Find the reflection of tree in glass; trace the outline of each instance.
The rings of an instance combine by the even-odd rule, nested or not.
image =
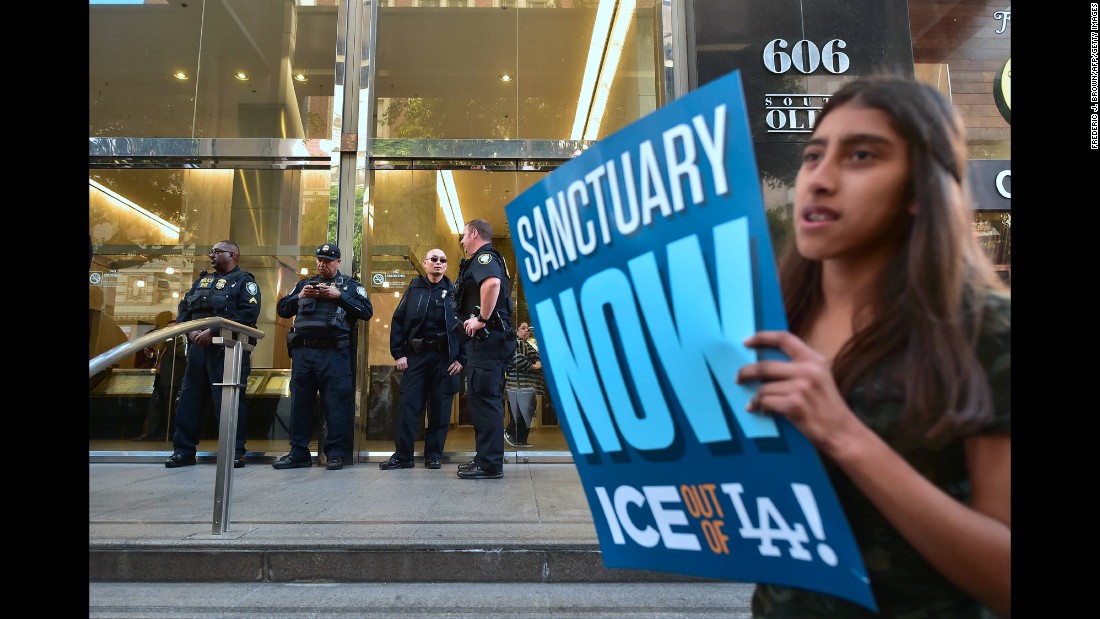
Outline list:
[[[516,105],[515,100],[510,98],[480,99],[468,99],[464,102],[434,98],[395,98],[389,100],[388,106],[382,115],[383,122],[389,127],[391,136],[395,138],[445,139],[498,139],[514,137]]]

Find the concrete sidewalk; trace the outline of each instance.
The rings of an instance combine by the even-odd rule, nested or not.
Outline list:
[[[227,533],[216,535],[213,523],[216,465],[207,463],[171,470],[159,463],[93,463],[89,465],[89,565],[90,617],[338,617],[349,616],[514,617],[667,617],[686,616],[747,617],[752,585],[643,570],[604,568],[591,515],[574,464],[507,463],[501,480],[462,480],[456,477],[457,462],[448,462],[439,470],[424,469],[418,460],[416,468],[382,472],[375,462],[358,463],[333,472],[320,466],[280,471],[261,461],[233,471]]]
[[[574,464],[506,464],[503,480],[463,480],[456,477],[457,462],[446,463],[442,469],[430,470],[421,467],[382,472],[375,462],[358,463],[334,472],[317,465],[304,469],[274,470],[269,463],[249,463],[245,468],[233,470],[227,534],[213,535],[216,464],[202,464],[170,470],[159,464],[89,464],[89,534],[92,550],[122,545],[212,549],[254,547],[286,547],[298,544],[335,548],[397,545],[405,549],[480,546],[520,547],[567,546],[598,551],[596,533]]]

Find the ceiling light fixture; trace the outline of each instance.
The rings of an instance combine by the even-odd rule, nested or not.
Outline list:
[[[93,180],[89,178],[89,186],[99,191],[117,203],[134,211],[150,220],[161,228],[165,232],[176,236],[176,242],[178,242],[180,233],[180,228],[170,223],[142,207]]]
[[[441,209],[453,234],[459,234],[464,225],[464,220],[454,184],[452,172],[448,170],[437,171],[437,194],[439,198]]]
[[[505,74],[501,74],[498,79],[503,82],[508,82],[512,81],[512,76],[506,73]]]
[[[570,140],[597,140],[611,85],[614,81],[623,46],[636,8],[636,0],[601,0],[598,8],[577,107],[576,114]]]
[[[189,74],[184,71],[180,70],[181,71],[176,71],[171,75],[177,79],[182,81],[190,78]]]
[[[239,71],[234,74],[235,79],[242,81],[246,81],[249,80],[249,75],[243,71]]]
[[[300,72],[293,75],[293,79],[296,81],[300,82],[304,82],[308,81],[308,77],[303,73]]]

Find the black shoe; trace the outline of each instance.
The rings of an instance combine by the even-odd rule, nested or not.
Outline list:
[[[379,468],[382,470],[389,470],[405,468],[414,468],[414,462],[410,461],[404,461],[391,457],[388,459],[379,463]]]
[[[507,429],[504,433],[504,440],[511,446],[515,447],[517,445],[515,440]]]
[[[476,465],[468,469],[459,470],[457,474],[460,479],[499,479],[503,477],[503,471],[492,472]]]
[[[468,470],[476,466],[476,460],[472,460],[466,463],[458,465],[458,470],[463,471]]]
[[[275,461],[272,465],[274,469],[282,469],[303,468],[312,466],[312,460],[310,457],[303,460],[294,460],[289,453]]]
[[[196,461],[194,455],[186,456],[183,452],[175,451],[164,463],[165,468],[174,468],[186,466],[195,465]]]
[[[441,463],[440,459],[436,458],[432,458],[425,463],[425,467],[429,469],[441,469]]]
[[[338,470],[342,469],[344,465],[342,457],[329,457],[326,467],[327,470]]]
[[[243,468],[245,465],[245,453],[235,455],[233,462],[233,468]]]
[[[533,447],[533,444],[525,441],[524,442],[520,442],[515,445],[516,447],[523,448],[528,448]]]

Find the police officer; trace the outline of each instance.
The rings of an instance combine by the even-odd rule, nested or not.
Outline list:
[[[503,429],[503,390],[505,369],[516,348],[515,332],[511,327],[511,309],[510,280],[503,256],[491,246],[492,228],[488,221],[476,218],[466,225],[460,242],[470,258],[461,260],[457,283],[456,303],[464,333],[472,339],[466,343],[468,387],[467,396],[475,433],[476,455],[474,459],[458,467],[458,477],[464,479],[498,479],[503,477],[504,434]]]
[[[379,464],[379,469],[388,470],[414,467],[413,451],[416,435],[427,402],[428,420],[424,440],[424,466],[430,469],[439,469],[448,430],[453,398],[460,388],[460,373],[465,362],[465,351],[455,330],[459,324],[453,303],[452,284],[445,274],[448,260],[442,249],[435,248],[428,251],[423,261],[425,274],[411,281],[393,314],[390,331],[390,350],[398,370],[404,371],[400,384],[401,412],[393,456]]]
[[[309,444],[314,432],[314,400],[319,390],[329,432],[322,448],[327,458],[327,470],[342,470],[351,441],[354,401],[354,383],[351,340],[354,321],[369,320],[373,314],[373,308],[365,288],[356,280],[340,273],[341,251],[335,244],[327,243],[317,247],[315,254],[318,275],[298,281],[291,293],[279,300],[276,311],[281,318],[294,318],[294,326],[286,338],[292,361],[290,452],[273,463],[275,470],[312,466]]]
[[[220,316],[254,328],[260,315],[261,302],[260,288],[252,274],[239,268],[240,248],[232,240],[221,240],[214,244],[209,253],[213,274],[203,270],[177,307],[177,321],[181,323],[200,318]],[[174,453],[165,461],[165,467],[170,468],[194,465],[200,430],[201,415],[206,401],[212,398],[216,418],[220,421],[224,368],[225,346],[212,344],[213,338],[219,335],[211,329],[187,332],[189,346],[176,416],[173,438]],[[234,467],[239,469],[245,465],[247,416],[244,388],[239,388]],[[240,383],[246,385],[250,369],[250,351],[244,349],[240,369]]]

